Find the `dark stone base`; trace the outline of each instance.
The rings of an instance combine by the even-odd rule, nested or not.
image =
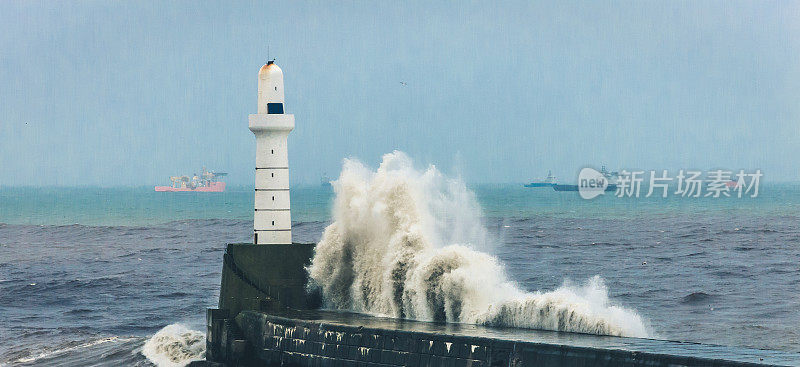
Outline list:
[[[239,244],[228,244],[224,257],[219,304],[219,308],[227,310],[233,318],[242,310],[258,310],[269,311],[287,308],[296,309],[310,309],[317,308],[320,302],[318,296],[308,295],[306,291],[307,277],[305,267],[310,264],[315,244],[267,245]]]
[[[313,309],[319,307],[321,299],[320,295],[310,294],[306,291],[307,275],[305,268],[310,262],[314,252],[314,244],[295,244],[281,245],[228,244],[224,255],[219,302],[219,309],[209,309],[207,316],[207,348],[206,357],[207,361],[226,362],[240,359],[244,348],[238,327],[232,321],[242,310],[249,310],[273,312],[288,309]]]

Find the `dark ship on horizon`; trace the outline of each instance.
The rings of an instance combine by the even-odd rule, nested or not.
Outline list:
[[[607,192],[612,192],[617,190],[617,183],[619,175],[619,171],[608,171],[605,165],[602,165],[600,173],[608,180],[608,184],[604,191]],[[564,184],[555,184],[552,186],[555,191],[568,191],[575,192],[579,191],[578,185]]]

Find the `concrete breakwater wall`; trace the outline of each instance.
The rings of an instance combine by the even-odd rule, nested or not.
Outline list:
[[[304,268],[313,256],[314,244],[270,245],[230,244],[224,254],[219,307],[207,311],[207,344],[206,361],[196,362],[192,366],[445,366],[545,366],[762,366],[767,365],[800,366],[800,354],[657,340],[615,337],[525,329],[495,328],[477,325],[436,323],[373,317],[359,314],[314,310],[320,303],[319,295],[308,294],[305,286],[307,278]]]
[[[243,311],[232,319],[220,319],[225,315],[218,310],[209,310],[209,352],[209,356],[228,365],[257,366],[487,366],[541,366],[545,367],[568,366],[740,366],[797,365],[800,360],[793,354],[690,343],[515,329],[496,329],[474,325],[441,324],[389,319],[326,311],[285,312],[278,315],[256,311]]]
[[[261,313],[246,312],[239,315],[236,323],[244,325],[243,334],[246,339],[257,341],[252,346],[259,360],[271,365],[332,366],[491,366],[491,343],[475,340],[470,341],[431,335],[414,335],[406,332],[375,329],[367,329],[357,326],[335,325],[307,322],[296,319],[277,317]]]

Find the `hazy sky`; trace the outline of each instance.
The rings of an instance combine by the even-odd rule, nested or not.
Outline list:
[[[336,177],[344,157],[358,157],[374,167],[383,153],[403,149],[422,166],[432,163],[471,182],[523,182],[551,170],[568,182],[585,165],[648,169],[691,168],[763,169],[765,180],[800,180],[800,2],[736,1],[501,2],[481,1],[359,2],[337,1],[300,2],[120,1],[4,1],[0,1],[0,185],[137,185],[167,183],[170,175],[198,172],[201,166],[230,173],[229,184],[253,183],[255,140],[248,128],[247,115],[256,112],[257,72],[270,53],[285,72],[286,112],[295,114],[296,128],[288,137],[292,182],[317,184],[324,172]]]

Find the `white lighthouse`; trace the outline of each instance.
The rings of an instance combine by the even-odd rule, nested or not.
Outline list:
[[[249,115],[249,129],[255,134],[257,147],[256,152],[254,239],[254,244],[291,244],[291,224],[289,174],[287,143],[288,134],[294,127],[294,115],[284,113],[284,90],[282,70],[271,60],[260,69],[258,76],[258,113]]]

